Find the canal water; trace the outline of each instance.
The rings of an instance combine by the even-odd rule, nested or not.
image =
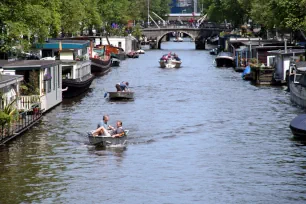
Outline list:
[[[241,79],[241,75],[231,69],[217,68],[213,66],[213,57],[206,51],[194,50],[194,42],[172,43],[162,43],[163,50],[152,50],[136,59],[126,59],[119,68],[114,68],[105,76],[96,79],[91,90],[79,98],[67,100],[44,116],[41,122],[21,137],[0,148],[0,203],[176,203],[306,203],[306,147],[301,142],[293,140],[288,126],[292,118],[305,111],[291,104],[286,87],[256,87]],[[129,130],[129,146],[125,149],[104,149],[89,145],[85,132],[95,129],[98,121],[102,119],[103,114],[109,114],[111,124],[115,124],[116,120],[122,120],[124,128]],[[114,91],[116,82],[128,81],[136,94],[134,102],[109,102],[104,97],[105,91]],[[181,69],[160,69],[157,63],[161,55],[170,51],[178,54],[183,61]]]

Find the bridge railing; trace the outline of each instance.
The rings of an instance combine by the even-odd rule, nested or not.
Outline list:
[[[181,25],[172,24],[168,25],[159,25],[160,29],[189,29],[187,28],[194,29],[206,29],[204,28],[213,29],[231,29],[230,27],[225,25],[226,24],[221,24],[219,25],[207,23],[204,23],[198,26],[185,24]],[[154,25],[155,26],[150,26],[143,29],[158,29],[158,27]]]

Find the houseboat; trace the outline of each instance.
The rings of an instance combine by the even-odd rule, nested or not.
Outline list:
[[[295,60],[293,59],[290,66],[289,75],[289,80],[290,98],[292,102],[304,108],[306,108],[306,62],[304,61]]]
[[[62,67],[62,74],[63,78],[62,81],[63,93],[63,98],[69,98],[77,96],[84,92],[88,90],[95,76],[91,74],[91,61],[89,60],[89,56],[91,52],[90,45],[90,41],[72,40],[51,40],[39,46],[41,47],[41,54],[43,58],[48,57],[53,57],[60,60]]]
[[[2,113],[2,115],[10,116],[7,121],[3,120],[2,121],[0,132],[0,145],[6,143],[11,140],[20,135],[27,130],[41,119],[42,113],[40,107],[40,103],[34,103],[31,101],[25,101],[25,96],[20,95],[20,85],[23,80],[23,76],[19,75],[0,75],[0,92],[3,94],[0,98],[0,110]],[[26,110],[21,108],[27,107],[31,108]]]
[[[279,83],[282,84],[288,83],[289,69],[290,65],[290,61],[294,58],[301,56],[302,56],[305,54],[305,50],[303,49],[287,49],[285,46],[285,50],[281,50],[269,51],[268,53],[273,56],[274,56],[269,63],[270,64],[272,63],[273,68],[274,66],[274,80]]]
[[[112,61],[109,54],[106,54],[105,49],[105,47],[100,44],[101,43],[97,44],[96,45],[96,39],[100,39],[99,36],[82,36],[80,37],[65,38],[60,40],[68,40],[78,42],[81,44],[85,42],[90,42],[88,48],[88,44],[86,44],[88,51],[88,59],[90,59],[91,63],[91,71],[94,75],[98,75],[100,76],[105,74],[111,70]],[[100,41],[97,40],[97,42],[102,42]]]
[[[31,113],[21,109],[21,105],[25,105],[21,103],[23,96],[20,96],[20,85],[23,80],[23,76],[19,75],[4,75],[0,74],[0,90],[1,94],[0,101],[0,111],[2,112],[2,116],[8,115],[9,117],[1,121],[0,138],[0,145],[6,143],[14,138],[18,136],[28,129],[37,122],[38,122],[41,117],[41,112],[36,107],[32,107],[32,114]],[[33,115],[33,110],[37,110]],[[37,104],[38,106],[41,104]]]
[[[89,61],[77,61],[73,60],[69,61],[65,60],[66,61],[62,61],[62,71],[63,77],[62,82],[62,86],[65,91],[63,91],[63,98],[70,98],[75,97],[87,91],[95,77],[95,76],[91,74],[91,62]]]
[[[4,109],[7,105],[11,104],[14,100],[16,100],[19,93],[20,82],[24,81],[23,80],[23,76],[21,75],[6,75],[0,74],[0,91],[1,95],[0,100],[0,110]]]
[[[96,40],[96,44],[97,46],[99,42],[102,45],[106,45],[110,46],[115,47],[122,49],[121,51],[123,51],[126,53],[128,53],[133,50],[137,50],[139,49],[138,44],[138,40],[134,37],[130,35],[129,36],[123,37],[108,37],[108,41],[106,38],[107,37],[101,37],[99,40],[101,41],[97,41],[97,37]],[[122,60],[121,58],[118,59]],[[109,44],[110,42],[110,45]]]
[[[11,62],[7,64],[2,67],[4,75],[22,75],[24,78],[24,82],[20,88],[20,92],[19,109],[27,110],[31,109],[34,104],[40,104],[40,108],[43,113],[50,110],[62,102],[62,69],[61,62],[57,60],[24,60],[22,61],[17,61]]]

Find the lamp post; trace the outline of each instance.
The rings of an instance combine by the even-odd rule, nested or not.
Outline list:
[[[149,5],[150,1],[148,0],[148,28],[149,26]]]

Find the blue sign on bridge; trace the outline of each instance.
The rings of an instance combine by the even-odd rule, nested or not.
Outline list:
[[[188,13],[190,14],[194,12],[195,13],[199,12],[198,11],[198,4],[197,0],[172,0],[171,9],[171,14],[177,14]]]

